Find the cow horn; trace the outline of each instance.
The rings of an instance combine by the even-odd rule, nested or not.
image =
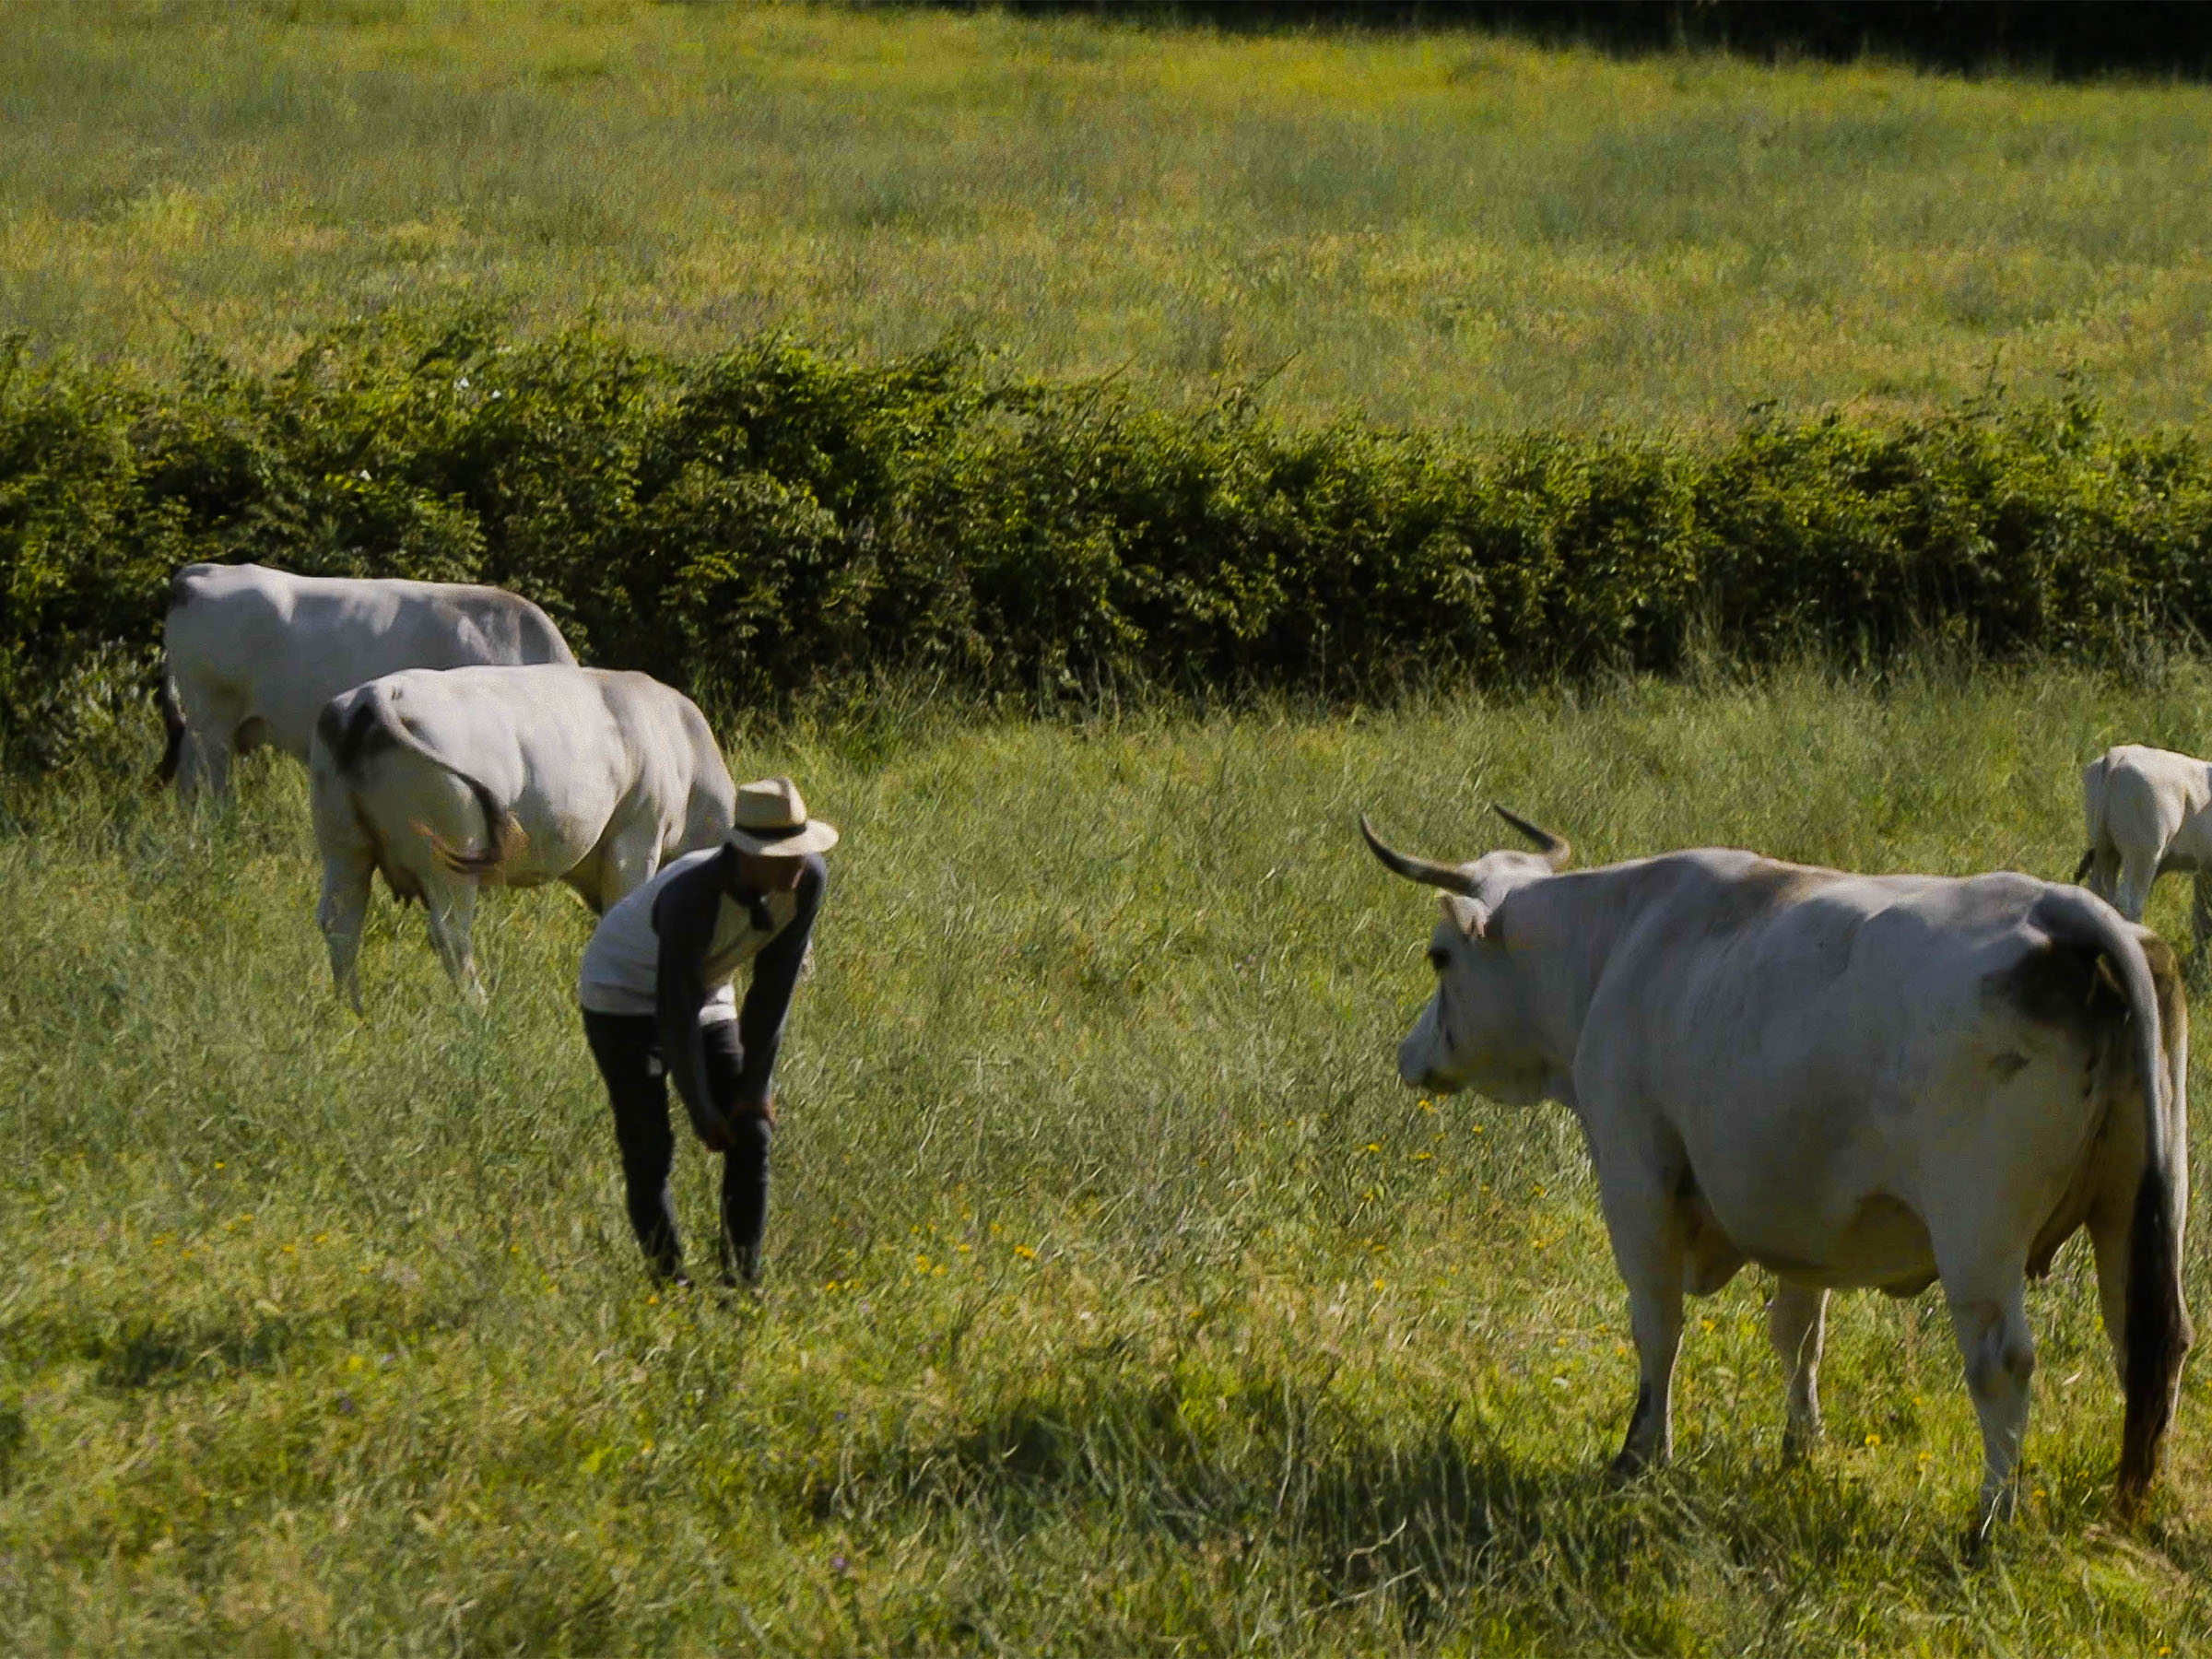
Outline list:
[[[1366,815],[1360,814],[1359,826],[1363,836],[1378,859],[1391,871],[1408,879],[1469,897],[1475,896],[1476,885],[1473,878],[1456,867],[1401,853],[1389,847],[1376,835]]]
[[[1507,823],[1530,840],[1546,858],[1554,871],[1563,868],[1571,857],[1572,848],[1568,841],[1535,825],[1500,805],[1493,803],[1493,811]]]

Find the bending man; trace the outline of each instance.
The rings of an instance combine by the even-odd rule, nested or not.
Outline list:
[[[654,1274],[687,1283],[667,1185],[675,1151],[664,1074],[673,1077],[700,1141],[724,1158],[721,1203],[721,1257],[724,1280],[758,1280],[767,1202],[770,1140],[775,1120],[771,1079],[781,1035],[827,880],[821,854],[839,840],[833,826],[808,818],[804,800],[789,779],[747,782],[736,790],[734,826],[723,846],[681,856],[606,912],[584,953],[578,991],[587,1041],[609,1092],[622,1159],[629,1217]],[[750,961],[750,982],[740,1010],[731,983],[736,969]]]

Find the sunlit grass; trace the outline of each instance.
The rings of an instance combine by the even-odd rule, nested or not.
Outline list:
[[[2080,1244],[2031,1296],[2041,1348],[2025,1519],[1976,1570],[1954,1547],[1973,1500],[1979,1444],[1940,1303],[1841,1299],[1824,1373],[1831,1440],[1805,1468],[1780,1464],[1781,1384],[1759,1328],[1757,1275],[1691,1308],[1674,1470],[1621,1490],[1601,1479],[1634,1394],[1624,1313],[1578,1135],[1567,1115],[1403,1091],[1389,1057],[1423,993],[1430,898],[1377,870],[1350,827],[1362,806],[1408,846],[1458,856],[1494,841],[1483,803],[1499,797],[1571,835],[1591,862],[1707,841],[1866,869],[2066,871],[2078,851],[2077,765],[2117,736],[2200,747],[2212,677],[2189,666],[2136,691],[2065,672],[1906,676],[1885,689],[1816,676],[1418,707],[1387,715],[1052,726],[889,719],[738,741],[735,770],[790,769],[846,837],[786,1053],[765,1297],[655,1296],[622,1220],[610,1130],[571,1004],[588,916],[560,892],[492,896],[479,938],[495,992],[481,1021],[456,1008],[414,914],[380,900],[363,963],[371,1018],[356,1022],[327,993],[299,771],[255,767],[234,820],[191,828],[166,800],[99,777],[10,786],[0,813],[0,1622],[12,1651],[1182,1651],[2187,1652],[2212,1638],[2212,1382],[2195,1366],[2149,1525],[2124,1532],[2106,1514],[2120,1415]],[[710,1206],[705,1159],[682,1149],[677,1204],[698,1243]],[[2212,1309],[2202,1227],[2187,1269],[2200,1319]],[[2186,895],[2161,888],[2152,919],[2181,938]]]
[[[239,5],[185,0],[24,0],[0,41],[0,319],[43,344],[170,366],[195,337],[267,365],[337,318],[392,302],[478,300],[549,327],[589,309],[628,335],[691,352],[775,324],[888,353],[966,333],[1039,373],[1125,371],[1170,396],[1277,368],[1275,405],[1307,418],[1355,409],[1394,421],[1733,426],[1754,402],[1914,410],[1999,384],[2039,394],[2076,371],[2129,418],[2198,423],[2211,373],[2212,93],[2199,87],[1947,79],[1881,65],[1766,69],[1704,55],[1616,62],[1466,35],[1237,37],[988,15],[859,14],[787,6],[392,0]]]

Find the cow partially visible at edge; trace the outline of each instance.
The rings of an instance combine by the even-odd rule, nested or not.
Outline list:
[[[173,574],[165,624],[160,703],[168,741],[157,781],[175,780],[181,800],[205,788],[219,800],[228,794],[230,759],[266,743],[306,764],[317,716],[333,696],[373,678],[406,668],[448,668],[472,665],[575,664],[575,658],[552,620],[529,600],[493,587],[401,580],[308,577],[259,565],[187,565]]]
[[[1430,1090],[1473,1088],[1503,1101],[1561,1100],[1582,1122],[1617,1265],[1627,1285],[1641,1380],[1618,1472],[1668,1456],[1671,1386],[1686,1295],[1715,1292],[1749,1261],[1776,1274],[1769,1335],[1788,1376],[1786,1445],[1800,1450],[1819,1432],[1817,1373],[1829,1290],[1869,1287],[1906,1297],[1940,1279],[1983,1435],[1982,1528],[2013,1510],[2035,1357],[2024,1288],[2078,1228],[2090,1232],[2103,1318],[2126,1396],[2117,1503],[2132,1513],[2153,1479],[2193,1333],[2179,1275],[2186,1205],[2186,1014],[2171,952],[2082,889],[2004,873],[1967,878],[1853,876],[1725,850],[1695,850],[1564,875],[1568,842],[1504,813],[1539,851],[1497,851],[1458,866],[1400,854],[1360,826],[1387,868],[1444,892],[1430,951],[1437,989],[1397,1055],[1403,1081]]]
[[[2087,764],[2082,780],[2088,847],[2074,876],[2131,921],[2141,922],[2156,880],[2167,873],[2194,874],[2193,933],[2195,947],[2201,955],[2212,935],[2212,763],[2184,754],[2137,745],[2120,745]]]
[[[735,791],[710,725],[688,698],[641,673],[538,665],[405,671],[360,685],[329,700],[318,721],[310,768],[312,808],[324,878],[318,910],[337,990],[360,1010],[358,950],[373,871],[381,870],[396,897],[423,900],[434,946],[457,987],[474,1001],[484,999],[470,939],[477,884],[488,880],[524,888],[560,879],[603,914],[680,854],[719,844],[731,827]]]

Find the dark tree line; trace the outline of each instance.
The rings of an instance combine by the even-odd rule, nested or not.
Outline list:
[[[1069,13],[1239,29],[1314,27],[1392,29],[1459,27],[1506,32],[1548,43],[1580,43],[1628,54],[1688,48],[1728,51],[1767,60],[1803,57],[1841,62],[1869,54],[1953,71],[2023,69],[2071,79],[2117,74],[2203,76],[2212,73],[2212,6],[2171,0],[1006,0],[1005,9],[1026,15]],[[955,9],[979,9],[998,0],[940,0]]]

